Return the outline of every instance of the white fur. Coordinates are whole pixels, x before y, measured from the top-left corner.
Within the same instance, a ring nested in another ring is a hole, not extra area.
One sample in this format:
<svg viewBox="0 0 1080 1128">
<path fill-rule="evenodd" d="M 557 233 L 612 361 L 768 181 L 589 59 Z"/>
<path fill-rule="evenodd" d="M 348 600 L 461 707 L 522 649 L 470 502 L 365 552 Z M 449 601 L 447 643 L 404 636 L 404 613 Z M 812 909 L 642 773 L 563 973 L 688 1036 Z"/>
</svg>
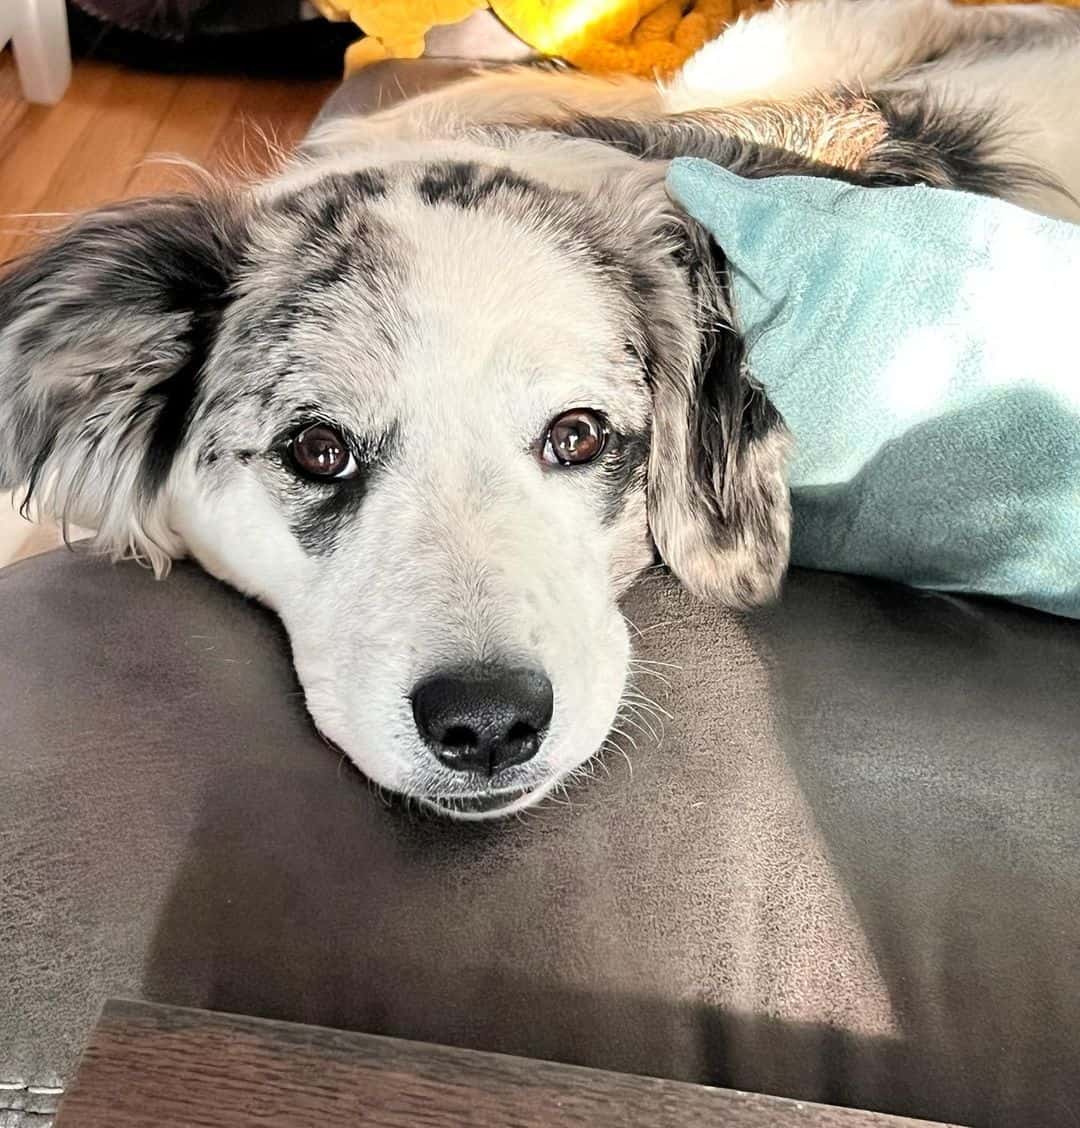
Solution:
<svg viewBox="0 0 1080 1128">
<path fill-rule="evenodd" d="M 575 275 L 520 226 L 460 210 L 417 207 L 411 190 L 375 208 L 408 243 L 409 279 L 397 296 L 399 315 L 423 330 L 408 336 L 388 375 L 367 362 L 369 313 L 341 324 L 336 343 L 313 337 L 307 347 L 337 376 L 336 417 L 366 431 L 397 422 L 404 443 L 384 477 L 372 486 L 354 523 L 331 556 L 311 558 L 299 548 L 254 467 L 235 474 L 223 488 L 206 489 L 189 462 L 176 489 L 173 521 L 191 551 L 212 573 L 272 606 L 286 625 L 309 708 L 319 728 L 381 786 L 435 800 L 468 794 L 458 774 L 440 766 L 417 734 L 408 695 L 415 684 L 440 668 L 509 660 L 548 671 L 555 693 L 555 716 L 539 756 L 514 774 L 506 812 L 538 798 L 595 751 L 610 730 L 623 693 L 630 646 L 616 600 L 629 577 L 650 562 L 651 550 L 640 511 L 637 534 L 601 529 L 591 493 L 582 477 L 544 468 L 528 449 L 555 414 L 583 403 L 605 411 L 619 427 L 641 427 L 648 418 L 648 396 L 626 397 L 627 377 L 610 296 L 585 275 Z M 557 306 L 536 300 L 558 289 L 562 300 Z M 220 349 L 231 347 L 227 328 Z"/>
<path fill-rule="evenodd" d="M 1067 193 L 1021 185 L 1019 203 L 1080 220 L 1080 24 L 1046 8 L 957 8 L 941 0 L 815 0 L 745 19 L 697 54 L 668 86 L 531 73 L 486 75 L 366 118 L 323 125 L 290 168 L 247 198 L 258 253 L 235 282 L 203 378 L 208 394 L 241 387 L 264 371 L 278 373 L 273 393 L 284 402 L 317 402 L 321 413 L 360 435 L 393 435 L 396 447 L 329 553 L 305 551 L 290 526 L 293 486 L 272 454 L 274 417 L 253 399 L 240 399 L 219 419 L 196 418 L 166 487 L 144 513 L 128 503 L 140 493 L 136 461 L 117 466 L 107 443 L 90 443 L 100 467 L 58 466 L 38 492 L 62 512 L 73 490 L 96 511 L 71 514 L 101 529 L 113 548 L 131 548 L 159 563 L 185 550 L 215 575 L 273 608 L 285 623 L 313 719 L 375 782 L 431 803 L 502 791 L 501 814 L 530 805 L 596 752 L 613 724 L 625 690 L 630 645 L 617 598 L 653 558 L 645 496 L 634 491 L 615 519 L 603 511 L 595 470 L 565 471 L 543 466 L 536 449 L 550 420 L 571 407 L 606 412 L 617 432 L 653 428 L 652 534 L 669 545 L 669 562 L 695 589 L 726 596 L 752 570 L 755 545 L 737 538 L 723 559 L 703 532 L 689 489 L 689 396 L 698 330 L 686 285 L 659 287 L 651 314 L 666 329 L 682 397 L 657 406 L 632 358 L 630 299 L 524 216 L 421 203 L 411 169 L 449 159 L 505 169 L 601 201 L 618 237 L 651 265 L 667 261 L 661 231 L 674 217 L 663 187 L 664 168 L 596 142 L 523 134 L 504 146 L 476 126 L 607 114 L 629 118 L 797 98 L 833 89 L 931 90 L 950 107 L 1004 111 L 1010 126 L 998 153 L 1055 178 Z M 438 669 L 479 662 L 525 664 L 545 671 L 554 688 L 554 716 L 538 756 L 488 787 L 440 765 L 418 736 L 409 701 L 413 686 Z M 312 316 L 252 342 L 269 296 L 289 297 L 298 269 L 314 258 L 277 207 L 335 173 L 394 170 L 393 189 L 364 205 L 365 216 L 383 235 L 391 281 L 345 289 L 329 284 L 313 301 Z M 24 372 L 20 391 L 54 393 L 58 381 L 101 371 L 84 317 L 76 344 L 51 341 L 41 354 L 50 376 Z M 781 495 L 783 441 L 748 456 L 748 467 Z M 133 330 L 119 328 L 97 348 L 113 370 L 123 371 Z M 168 349 L 150 348 L 162 327 L 143 321 L 138 340 L 155 363 L 141 374 L 156 384 Z M 210 475 L 198 459 L 212 422 L 226 451 Z M 125 420 L 132 382 L 120 380 L 102 408 Z M 0 358 L 16 369 L 19 327 L 0 327 Z M 747 601 L 773 591 L 776 575 L 743 589 Z M 42 304 L 24 316 L 48 325 L 52 309 Z"/>
<path fill-rule="evenodd" d="M 518 433 L 523 372 L 552 391 L 537 398 L 531 425 L 536 430 L 555 404 L 603 401 L 605 389 L 575 375 L 601 369 L 582 359 L 598 353 L 606 322 L 589 318 L 601 296 L 568 290 L 565 274 L 544 278 L 544 264 L 519 256 L 506 274 L 513 231 L 469 231 L 469 219 L 426 212 L 408 218 L 414 248 L 422 252 L 423 279 L 408 296 L 426 329 L 399 376 L 415 434 L 410 460 L 360 520 L 355 553 L 343 554 L 350 575 L 291 584 L 292 597 L 274 599 L 290 627 L 311 707 L 321 727 L 379 781 L 406 791 L 431 784 L 403 697 L 410 680 L 433 662 L 494 647 L 525 648 L 554 673 L 557 715 L 541 764 L 546 782 L 572 769 L 598 746 L 615 715 L 623 685 L 628 643 L 614 604 L 613 576 L 626 573 L 626 562 L 605 563 L 612 549 L 591 524 L 583 544 L 571 532 L 585 518 L 570 483 L 547 481 L 530 471 L 508 476 L 513 450 L 482 455 L 439 437 L 458 435 L 482 406 L 485 425 Z M 797 97 L 820 90 L 930 81 L 910 68 L 965 36 L 977 41 L 1020 22 L 1057 27 L 1058 13 L 1039 8 L 972 9 L 934 0 L 819 0 L 774 9 L 740 22 L 694 57 L 671 84 L 662 89 L 631 81 L 606 83 L 575 76 L 487 76 L 365 119 L 343 119 L 324 126 L 309 146 L 310 157 L 270 190 L 289 190 L 326 172 L 404 159 L 424 139 L 433 155 L 482 156 L 466 133 L 477 122 L 565 116 L 580 112 L 634 116 Z M 1076 122 L 1080 97 L 1080 52 L 1075 38 L 1051 39 L 1044 45 L 1010 54 L 966 56 L 932 79 L 951 104 L 1007 107 L 1014 129 L 1008 155 L 1025 159 L 1080 194 L 1080 147 Z M 578 161 L 612 162 L 609 150 L 576 151 L 570 164 L 559 165 L 561 149 L 549 153 L 544 173 L 551 182 L 574 184 L 591 175 Z M 1035 189 L 1020 201 L 1054 214 L 1080 217 L 1074 200 Z M 335 625 L 348 624 L 350 662 L 320 641 Z M 504 483 L 484 504 L 471 501 L 488 479 Z M 509 167 L 537 165 L 520 149 L 504 158 Z M 489 320 L 491 289 L 498 293 L 499 318 Z M 425 515 L 419 527 L 401 519 L 409 511 Z M 645 552 L 622 553 L 639 567 Z M 361 734 L 378 734 L 370 753 Z M 437 547 L 422 538 L 435 528 Z M 566 545 L 554 558 L 550 545 Z"/>
<path fill-rule="evenodd" d="M 782 100 L 842 87 L 858 91 L 882 88 L 933 90 L 947 106 L 995 110 L 1008 117 L 1012 136 L 1000 155 L 1022 160 L 1049 174 L 1072 193 L 1073 199 L 1042 188 L 1022 190 L 1015 201 L 1042 213 L 1080 221 L 1080 24 L 1073 13 L 1042 4 L 959 6 L 944 0 L 816 0 L 792 4 L 780 3 L 768 11 L 740 21 L 694 56 L 663 92 L 665 108 L 673 112 Z M 1045 32 L 1045 39 L 1012 51 L 980 51 L 987 37 L 1027 28 Z M 925 69 L 918 65 L 958 41 L 971 41 L 972 48 Z"/>
</svg>

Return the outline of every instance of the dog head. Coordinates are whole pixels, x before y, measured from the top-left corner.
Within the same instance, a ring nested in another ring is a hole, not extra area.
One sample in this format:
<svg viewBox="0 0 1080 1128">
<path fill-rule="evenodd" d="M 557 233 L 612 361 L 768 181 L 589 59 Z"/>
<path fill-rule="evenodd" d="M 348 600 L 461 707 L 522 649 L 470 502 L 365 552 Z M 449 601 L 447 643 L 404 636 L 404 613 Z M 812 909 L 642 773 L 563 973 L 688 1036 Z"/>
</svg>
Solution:
<svg viewBox="0 0 1080 1128">
<path fill-rule="evenodd" d="M 113 553 L 134 553 L 161 569 L 182 552 L 282 616 L 314 723 L 375 782 L 462 818 L 505 813 L 532 803 L 599 750 L 624 695 L 629 645 L 617 598 L 657 553 L 697 594 L 744 607 L 774 594 L 788 560 L 784 426 L 749 377 L 724 303 L 717 249 L 666 198 L 662 166 L 593 142 L 542 135 L 509 146 L 459 142 L 343 161 L 311 161 L 258 189 L 126 204 L 86 216 L 0 280 L 0 488 L 26 487 L 43 509 L 93 529 Z"/>
</svg>

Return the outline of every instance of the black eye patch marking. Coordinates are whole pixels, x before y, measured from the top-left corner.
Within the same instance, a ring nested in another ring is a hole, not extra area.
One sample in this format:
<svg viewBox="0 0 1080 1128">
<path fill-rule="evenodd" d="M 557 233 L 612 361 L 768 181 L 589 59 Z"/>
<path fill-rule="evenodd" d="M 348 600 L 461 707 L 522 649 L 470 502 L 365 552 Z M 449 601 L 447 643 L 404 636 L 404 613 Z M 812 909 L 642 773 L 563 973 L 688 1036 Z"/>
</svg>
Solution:
<svg viewBox="0 0 1080 1128">
<path fill-rule="evenodd" d="M 320 496 L 294 497 L 290 503 L 290 529 L 305 552 L 313 556 L 331 555 L 339 545 L 342 532 L 358 515 L 373 469 L 369 467 L 357 476 L 331 486 L 318 488 Z"/>
<path fill-rule="evenodd" d="M 391 457 L 396 444 L 396 427 L 378 436 L 360 436 L 337 424 L 325 421 L 343 436 L 359 466 L 359 472 L 352 477 L 321 482 L 298 477 L 292 467 L 288 448 L 294 435 L 305 427 L 324 420 L 313 414 L 306 413 L 280 432 L 267 456 L 281 485 L 281 494 L 290 530 L 306 553 L 313 556 L 330 555 L 338 547 L 343 531 L 355 520 L 373 478 Z"/>
<path fill-rule="evenodd" d="M 650 434 L 648 429 L 612 434 L 604 459 L 597 464 L 603 495 L 602 521 L 606 526 L 614 523 L 632 495 L 645 493 L 647 482 L 647 467 L 650 445 Z"/>
</svg>

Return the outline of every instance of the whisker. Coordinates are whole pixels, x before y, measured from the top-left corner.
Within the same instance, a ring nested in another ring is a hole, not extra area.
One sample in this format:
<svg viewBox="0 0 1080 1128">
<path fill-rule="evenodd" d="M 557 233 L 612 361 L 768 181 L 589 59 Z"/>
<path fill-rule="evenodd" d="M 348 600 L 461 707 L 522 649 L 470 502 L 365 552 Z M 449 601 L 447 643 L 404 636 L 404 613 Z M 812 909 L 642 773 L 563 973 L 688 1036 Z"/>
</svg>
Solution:
<svg viewBox="0 0 1080 1128">
<path fill-rule="evenodd" d="M 614 752 L 621 756 L 626 762 L 630 781 L 633 779 L 633 763 L 628 753 L 615 742 L 608 740 L 601 746 L 601 752 Z"/>
<path fill-rule="evenodd" d="M 657 671 L 646 669 L 640 669 L 634 672 L 643 676 L 651 677 L 659 681 L 666 686 L 670 688 L 672 684 L 671 679 Z"/>
<path fill-rule="evenodd" d="M 647 718 L 651 721 L 662 727 L 665 719 L 663 715 L 651 707 L 625 696 L 622 704 L 640 718 Z"/>
<path fill-rule="evenodd" d="M 630 658 L 630 665 L 649 666 L 654 666 L 666 668 L 677 671 L 683 671 L 685 668 L 682 664 L 651 659 L 645 659 L 634 656 Z"/>
<path fill-rule="evenodd" d="M 657 711 L 668 720 L 674 720 L 674 716 L 667 710 L 657 702 L 642 692 L 639 687 L 631 687 L 629 691 L 624 695 L 625 699 Z"/>
<path fill-rule="evenodd" d="M 625 699 L 634 701 L 654 711 L 662 710 L 662 706 L 646 694 L 641 685 L 631 678 L 627 680 L 623 696 Z"/>
<path fill-rule="evenodd" d="M 617 718 L 620 722 L 630 724 L 639 731 L 650 737 L 656 743 L 659 738 L 656 730 L 631 714 L 627 712 L 621 712 Z"/>
<path fill-rule="evenodd" d="M 611 773 L 610 768 L 601 756 L 597 756 L 591 763 L 595 765 L 596 770 L 602 769 L 605 774 L 605 778 L 610 779 Z M 596 771 L 594 770 L 590 778 L 596 779 Z M 603 744 L 598 751 L 601 752 L 605 749 Z"/>
<path fill-rule="evenodd" d="M 663 729 L 663 718 L 658 714 L 639 702 L 631 699 L 625 694 L 621 703 L 621 709 L 638 720 L 649 725 L 655 740 L 657 738 L 655 728 Z"/>
<path fill-rule="evenodd" d="M 648 713 L 639 705 L 627 702 L 625 707 L 630 709 L 631 715 L 635 716 L 641 723 L 649 725 L 649 733 L 653 741 L 659 749 L 661 743 L 664 743 L 664 719 L 655 713 Z"/>
<path fill-rule="evenodd" d="M 370 789 L 374 792 L 381 805 L 386 809 L 390 809 L 393 805 L 391 795 L 385 787 L 369 779 Z M 340 763 L 339 765 L 339 773 L 340 771 Z"/>
<path fill-rule="evenodd" d="M 612 724 L 611 731 L 621 736 L 628 741 L 635 750 L 638 750 L 638 746 L 636 740 L 629 734 L 619 728 L 615 725 Z"/>
<path fill-rule="evenodd" d="M 645 626 L 636 623 L 632 624 L 636 637 L 640 642 L 644 642 L 649 634 L 659 629 L 662 629 L 674 625 L 673 621 L 663 621 L 665 622 L 651 623 Z M 623 611 L 623 617 L 629 624 L 630 621 Z M 632 657 L 637 657 L 637 655 L 632 655 Z"/>
<path fill-rule="evenodd" d="M 623 617 L 628 626 L 640 637 L 644 637 L 640 629 L 634 621 L 624 612 Z"/>
</svg>

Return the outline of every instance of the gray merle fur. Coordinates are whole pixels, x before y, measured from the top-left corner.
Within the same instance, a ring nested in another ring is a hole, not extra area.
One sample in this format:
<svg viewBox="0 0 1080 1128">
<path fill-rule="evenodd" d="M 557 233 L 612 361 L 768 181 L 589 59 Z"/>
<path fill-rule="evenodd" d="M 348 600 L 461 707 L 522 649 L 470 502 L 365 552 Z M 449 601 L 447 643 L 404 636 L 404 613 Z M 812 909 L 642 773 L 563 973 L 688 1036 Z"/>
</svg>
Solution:
<svg viewBox="0 0 1080 1128">
<path fill-rule="evenodd" d="M 83 462 L 71 475 L 68 492 L 73 497 L 119 486 L 121 466 L 130 458 L 139 461 L 138 496 L 125 499 L 136 508 L 149 504 L 159 490 L 186 435 L 203 367 L 227 302 L 230 280 L 243 251 L 243 224 L 239 208 L 228 198 L 177 197 L 132 202 L 86 216 L 42 249 L 23 258 L 0 281 L 0 428 L 9 439 L 0 446 L 0 488 L 27 483 L 27 505 L 57 456 L 81 453 Z"/>
</svg>

